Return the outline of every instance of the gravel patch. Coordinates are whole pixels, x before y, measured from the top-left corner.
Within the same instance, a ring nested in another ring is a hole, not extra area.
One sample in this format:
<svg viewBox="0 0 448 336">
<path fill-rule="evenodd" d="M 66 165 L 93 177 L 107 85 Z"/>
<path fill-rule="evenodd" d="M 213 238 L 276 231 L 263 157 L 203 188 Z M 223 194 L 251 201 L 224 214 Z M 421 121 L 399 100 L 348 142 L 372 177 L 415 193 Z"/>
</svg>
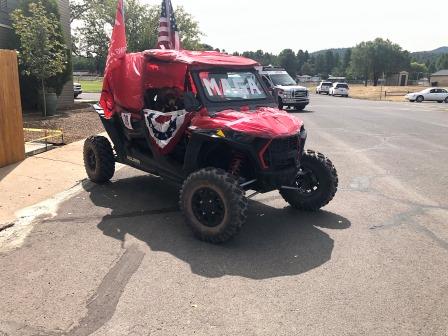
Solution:
<svg viewBox="0 0 448 336">
<path fill-rule="evenodd" d="M 60 112 L 58 115 L 44 118 L 39 114 L 24 114 L 24 128 L 48 129 L 53 130 L 62 130 L 64 134 L 64 143 L 66 144 L 84 139 L 89 136 L 104 132 L 103 126 L 97 113 L 90 107 L 80 109 Z M 44 136 L 44 133 L 35 133 L 25 132 L 25 141 L 31 141 Z M 59 142 L 59 139 L 55 139 L 55 142 Z"/>
</svg>

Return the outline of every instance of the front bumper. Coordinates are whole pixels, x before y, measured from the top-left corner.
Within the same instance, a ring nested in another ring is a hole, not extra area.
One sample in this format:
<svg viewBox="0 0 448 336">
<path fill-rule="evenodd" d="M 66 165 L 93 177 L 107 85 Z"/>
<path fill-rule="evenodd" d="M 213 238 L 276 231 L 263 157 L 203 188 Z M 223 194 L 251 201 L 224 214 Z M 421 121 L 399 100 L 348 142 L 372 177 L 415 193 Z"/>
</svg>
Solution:
<svg viewBox="0 0 448 336">
<path fill-rule="evenodd" d="M 309 104 L 309 98 L 282 98 L 282 102 L 285 104 L 294 104 L 301 105 L 301 104 L 305 105 Z"/>
</svg>

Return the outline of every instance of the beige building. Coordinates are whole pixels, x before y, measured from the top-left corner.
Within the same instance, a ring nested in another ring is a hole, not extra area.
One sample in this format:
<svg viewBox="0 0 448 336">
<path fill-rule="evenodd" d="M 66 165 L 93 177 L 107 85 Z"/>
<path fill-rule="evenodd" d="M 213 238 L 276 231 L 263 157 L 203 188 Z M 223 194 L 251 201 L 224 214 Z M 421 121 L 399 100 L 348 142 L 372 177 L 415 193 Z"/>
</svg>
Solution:
<svg viewBox="0 0 448 336">
<path fill-rule="evenodd" d="M 9 13 L 16 8 L 17 8 L 18 0 L 0 0 L 0 49 L 10 49 L 14 47 L 13 39 L 14 37 L 9 17 Z M 67 47 L 67 48 L 71 49 L 70 13 L 69 0 L 58 0 L 61 23 Z M 65 85 L 61 94 L 58 98 L 58 108 L 62 108 L 72 106 L 74 102 L 73 81 L 69 80 Z"/>
<path fill-rule="evenodd" d="M 430 80 L 431 86 L 435 86 L 448 87 L 448 70 L 441 70 L 435 73 L 430 76 Z"/>
</svg>

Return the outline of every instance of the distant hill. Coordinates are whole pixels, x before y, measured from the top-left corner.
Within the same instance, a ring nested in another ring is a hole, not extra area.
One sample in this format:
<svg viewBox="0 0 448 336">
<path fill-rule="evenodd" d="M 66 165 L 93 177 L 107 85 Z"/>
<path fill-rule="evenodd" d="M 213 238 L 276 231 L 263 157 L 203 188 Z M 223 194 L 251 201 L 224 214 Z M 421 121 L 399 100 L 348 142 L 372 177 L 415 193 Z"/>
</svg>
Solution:
<svg viewBox="0 0 448 336">
<path fill-rule="evenodd" d="M 411 53 L 411 57 L 419 62 L 434 61 L 442 54 L 444 53 L 448 53 L 448 46 L 443 46 L 445 47 L 440 47 L 436 49 L 429 51 L 425 51 L 415 52 Z"/>
</svg>

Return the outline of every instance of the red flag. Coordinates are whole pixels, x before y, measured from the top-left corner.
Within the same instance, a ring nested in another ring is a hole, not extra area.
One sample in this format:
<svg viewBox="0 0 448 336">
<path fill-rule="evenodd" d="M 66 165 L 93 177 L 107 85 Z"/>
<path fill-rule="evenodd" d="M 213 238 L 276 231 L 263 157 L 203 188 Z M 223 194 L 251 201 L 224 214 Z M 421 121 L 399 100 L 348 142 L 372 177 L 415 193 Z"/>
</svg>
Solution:
<svg viewBox="0 0 448 336">
<path fill-rule="evenodd" d="M 100 105 L 104 110 L 106 118 L 110 118 L 114 104 L 113 94 L 110 86 L 109 79 L 111 75 L 111 71 L 120 64 L 122 59 L 126 56 L 127 44 L 125 28 L 124 13 L 124 0 L 118 0 L 115 23 L 110 42 L 108 55 L 104 74 L 103 87 L 100 101 Z"/>
<path fill-rule="evenodd" d="M 178 50 L 182 49 L 181 43 L 180 41 L 179 32 L 172 5 L 171 0 L 162 0 L 161 15 L 159 23 L 158 34 L 157 48 L 164 49 L 173 49 Z"/>
</svg>

